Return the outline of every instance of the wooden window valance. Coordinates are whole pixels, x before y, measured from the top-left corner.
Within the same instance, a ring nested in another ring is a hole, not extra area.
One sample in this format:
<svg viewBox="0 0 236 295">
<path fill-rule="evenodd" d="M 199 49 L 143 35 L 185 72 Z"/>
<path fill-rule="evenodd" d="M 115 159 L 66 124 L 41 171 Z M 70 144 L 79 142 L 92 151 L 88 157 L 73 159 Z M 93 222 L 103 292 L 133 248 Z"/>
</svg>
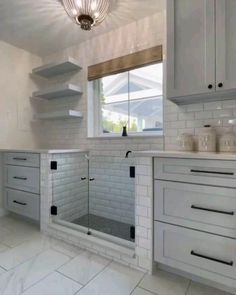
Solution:
<svg viewBox="0 0 236 295">
<path fill-rule="evenodd" d="M 163 58 L 162 53 L 162 45 L 154 47 L 137 52 L 124 56 L 120 57 L 104 62 L 94 65 L 88 67 L 88 81 L 95 80 L 109 75 L 116 74 L 143 66 L 158 62 L 162 62 Z"/>
</svg>

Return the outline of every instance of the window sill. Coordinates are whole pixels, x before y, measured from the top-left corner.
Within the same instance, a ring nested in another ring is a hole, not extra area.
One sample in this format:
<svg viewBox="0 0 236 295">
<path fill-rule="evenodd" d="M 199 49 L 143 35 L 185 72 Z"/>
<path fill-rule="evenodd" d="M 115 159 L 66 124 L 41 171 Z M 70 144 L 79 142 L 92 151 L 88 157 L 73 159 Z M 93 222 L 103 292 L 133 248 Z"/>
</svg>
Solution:
<svg viewBox="0 0 236 295">
<path fill-rule="evenodd" d="M 163 138 L 164 136 L 164 134 L 162 133 L 142 133 L 140 134 L 130 134 L 127 136 L 122 136 L 119 134 L 111 134 L 96 136 L 88 136 L 87 139 L 121 139 L 119 140 L 124 139 L 124 140 L 132 138 L 148 138 L 148 137 L 152 138 L 156 137 L 157 138 Z"/>
</svg>

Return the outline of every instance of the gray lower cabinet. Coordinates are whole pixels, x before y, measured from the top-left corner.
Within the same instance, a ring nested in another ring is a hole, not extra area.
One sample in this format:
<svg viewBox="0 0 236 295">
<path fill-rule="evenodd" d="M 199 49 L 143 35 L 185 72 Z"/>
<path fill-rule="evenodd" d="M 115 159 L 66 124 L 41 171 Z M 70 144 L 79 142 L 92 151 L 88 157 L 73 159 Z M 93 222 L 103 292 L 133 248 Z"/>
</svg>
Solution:
<svg viewBox="0 0 236 295">
<path fill-rule="evenodd" d="M 39 202 L 40 200 L 39 195 L 34 194 L 16 190 L 6 188 L 5 191 L 7 206 L 8 210 L 35 220 L 39 220 L 39 207 L 40 209 Z"/>
<path fill-rule="evenodd" d="M 5 207 L 7 210 L 32 219 L 38 221 L 39 221 L 40 217 L 40 170 L 39 163 L 40 155 L 32 153 L 4 153 L 4 168 L 5 202 Z"/>
<path fill-rule="evenodd" d="M 26 167 L 16 166 L 6 165 L 5 168 L 5 184 L 6 186 L 14 189 L 18 189 L 24 191 L 39 194 L 39 168 Z"/>
<path fill-rule="evenodd" d="M 154 226 L 155 236 L 155 260 L 174 267 L 178 267 L 188 272 L 191 268 L 195 268 L 194 274 L 200 275 L 204 273 L 204 271 L 213 273 L 208 278 L 216 278 L 215 274 L 231 278 L 236 280 L 236 240 L 224 237 L 182 227 L 159 222 L 155 222 Z"/>
<path fill-rule="evenodd" d="M 164 158 L 154 158 L 154 260 L 157 262 L 221 284 L 231 288 L 236 288 L 236 183 L 235 179 L 236 175 L 236 161 L 186 159 Z"/>
<path fill-rule="evenodd" d="M 4 163 L 7 165 L 23 166 L 30 167 L 40 167 L 40 154 L 32 153 L 24 153 L 10 152 L 4 154 Z"/>
</svg>

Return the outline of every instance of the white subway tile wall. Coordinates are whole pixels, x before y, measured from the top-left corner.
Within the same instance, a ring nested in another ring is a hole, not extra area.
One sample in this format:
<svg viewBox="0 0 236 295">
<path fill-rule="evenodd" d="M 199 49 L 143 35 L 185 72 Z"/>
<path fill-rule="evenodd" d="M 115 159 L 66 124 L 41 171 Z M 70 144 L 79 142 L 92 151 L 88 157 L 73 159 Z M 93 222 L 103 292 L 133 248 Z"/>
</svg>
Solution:
<svg viewBox="0 0 236 295">
<path fill-rule="evenodd" d="M 75 153 L 73 154 L 57 154 L 56 156 L 49 154 L 41 154 L 41 230 L 45 233 L 49 235 L 65 241 L 83 248 L 89 249 L 94 252 L 113 259 L 114 260 L 144 271 L 152 272 L 152 218 L 152 194 L 152 160 L 149 158 L 139 158 L 134 161 L 137 168 L 135 182 L 136 191 L 135 192 L 135 202 L 134 206 L 135 212 L 135 223 L 137 227 L 134 254 L 134 256 L 122 254 L 119 250 L 112 249 L 107 246 L 91 242 L 86 234 L 83 234 L 78 236 L 75 231 L 66 230 L 59 226 L 55 227 L 55 222 L 58 216 L 50 216 L 50 207 L 54 204 L 53 184 L 55 175 L 53 170 L 50 170 L 50 162 L 56 160 L 62 165 L 64 162 L 67 167 L 71 166 L 73 171 L 74 167 L 73 159 L 78 162 L 77 158 L 81 157 L 82 153 Z M 68 180 L 68 175 L 65 173 L 59 173 L 61 184 Z M 62 193 L 62 203 L 65 202 L 67 206 L 67 201 Z"/>
<path fill-rule="evenodd" d="M 219 141 L 219 137 L 226 132 L 236 132 L 236 100 L 219 101 L 213 102 L 204 103 L 200 103 L 183 106 L 177 106 L 170 101 L 164 100 L 164 132 L 165 136 L 164 149 L 167 150 L 177 150 L 177 136 L 185 132 L 193 134 L 195 142 L 195 150 L 197 150 L 197 137 L 200 131 L 201 132 L 204 125 L 208 124 L 215 128 L 217 133 L 217 138 Z"/>
<path fill-rule="evenodd" d="M 134 207 L 135 203 L 134 186 L 134 178 L 130 178 L 129 171 L 129 167 L 134 165 L 134 161 L 130 158 L 126 160 L 125 155 L 112 156 L 108 155 L 94 155 L 90 157 L 90 177 L 95 179 L 90 184 L 89 194 L 90 204 L 90 214 L 92 214 L 115 220 L 132 225 L 134 224 Z"/>
<path fill-rule="evenodd" d="M 85 153 L 79 153 L 75 154 L 74 153 L 70 154 L 66 154 L 62 158 L 60 154 L 54 154 L 52 157 L 52 161 L 57 161 L 57 170 L 51 170 L 52 182 L 52 193 L 53 205 L 57 206 L 58 210 L 57 218 L 61 220 L 70 222 L 87 214 L 88 214 L 88 162 L 85 156 Z M 84 181 L 83 178 L 87 178 Z"/>
</svg>

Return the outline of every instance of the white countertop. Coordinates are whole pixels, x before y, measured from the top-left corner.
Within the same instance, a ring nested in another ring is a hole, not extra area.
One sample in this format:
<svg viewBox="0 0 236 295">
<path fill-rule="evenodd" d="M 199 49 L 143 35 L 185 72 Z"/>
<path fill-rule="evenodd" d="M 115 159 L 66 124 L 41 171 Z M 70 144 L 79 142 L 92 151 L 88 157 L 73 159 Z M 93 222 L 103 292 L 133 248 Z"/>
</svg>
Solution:
<svg viewBox="0 0 236 295">
<path fill-rule="evenodd" d="M 0 147 L 0 152 L 14 152 L 31 153 L 39 153 L 43 154 L 44 153 L 49 154 L 53 154 L 70 153 L 80 153 L 87 152 L 86 150 L 76 149 L 39 149 L 35 148 L 29 149 L 10 149 L 12 148 L 6 149 L 1 149 Z"/>
<path fill-rule="evenodd" d="M 178 158 L 182 158 L 199 159 L 228 160 L 236 160 L 236 153 L 220 153 L 194 152 L 190 152 L 170 151 L 161 151 L 156 150 L 152 151 L 134 151 L 132 154 L 133 157 L 155 157 Z"/>
</svg>

